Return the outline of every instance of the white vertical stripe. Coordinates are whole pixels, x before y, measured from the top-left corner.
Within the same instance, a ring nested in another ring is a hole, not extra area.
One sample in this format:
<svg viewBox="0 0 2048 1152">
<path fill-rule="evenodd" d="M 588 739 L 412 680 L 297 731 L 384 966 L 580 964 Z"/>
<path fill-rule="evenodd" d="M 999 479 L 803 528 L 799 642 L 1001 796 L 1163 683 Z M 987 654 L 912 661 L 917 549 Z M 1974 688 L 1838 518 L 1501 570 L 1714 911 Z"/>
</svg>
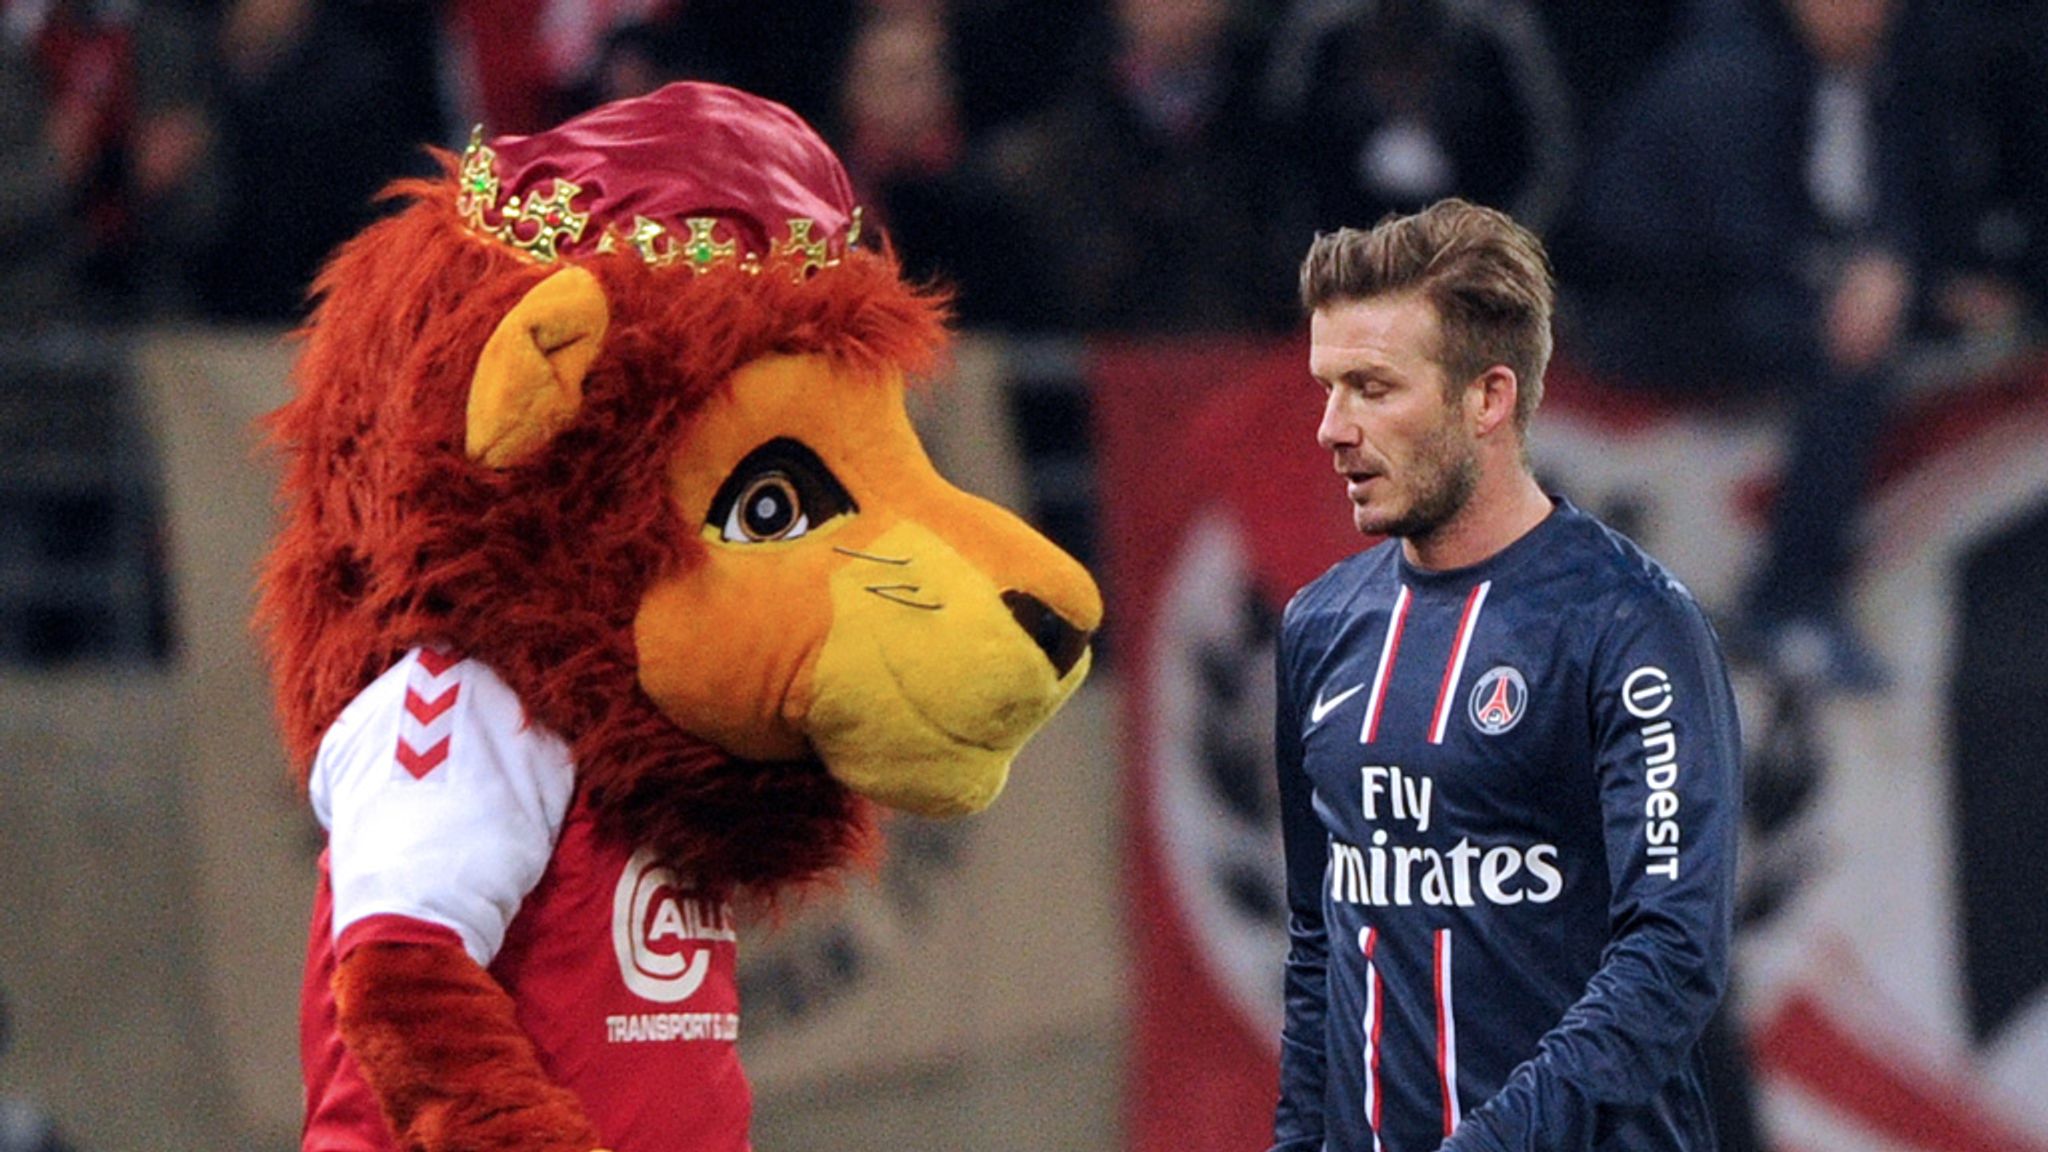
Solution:
<svg viewBox="0 0 2048 1152">
<path fill-rule="evenodd" d="M 1384 700 L 1384 696 L 1411 597 L 1410 589 L 1402 585 L 1391 613 L 1387 632 L 1360 733 L 1360 743 L 1366 743 L 1373 739 Z"/>
<path fill-rule="evenodd" d="M 1485 581 L 1475 589 L 1461 622 L 1451 662 L 1437 702 L 1437 713 L 1431 728 L 1430 743 L 1441 744 L 1447 728 L 1449 714 L 1454 710 L 1453 703 L 1457 697 L 1463 669 L 1480 614 L 1492 581 Z"/>
<path fill-rule="evenodd" d="M 1440 1080 L 1445 1110 L 1445 1136 L 1451 1136 L 1461 1121 L 1461 1109 L 1457 1094 L 1457 1055 L 1452 973 L 1452 934 L 1447 928 L 1437 932 L 1436 979 L 1439 1025 L 1439 1048 Z"/>
</svg>

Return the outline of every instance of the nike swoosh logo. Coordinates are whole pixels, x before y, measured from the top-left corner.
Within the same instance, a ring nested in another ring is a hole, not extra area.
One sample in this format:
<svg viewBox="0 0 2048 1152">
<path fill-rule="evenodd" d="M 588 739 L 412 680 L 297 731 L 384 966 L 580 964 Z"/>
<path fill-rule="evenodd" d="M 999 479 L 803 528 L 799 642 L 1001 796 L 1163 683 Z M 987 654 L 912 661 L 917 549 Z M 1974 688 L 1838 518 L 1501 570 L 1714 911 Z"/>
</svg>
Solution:
<svg viewBox="0 0 2048 1152">
<path fill-rule="evenodd" d="M 1310 724 L 1318 724 L 1332 711 L 1362 689 L 1363 683 L 1355 685 L 1332 698 L 1324 700 L 1320 691 L 1310 710 Z"/>
</svg>

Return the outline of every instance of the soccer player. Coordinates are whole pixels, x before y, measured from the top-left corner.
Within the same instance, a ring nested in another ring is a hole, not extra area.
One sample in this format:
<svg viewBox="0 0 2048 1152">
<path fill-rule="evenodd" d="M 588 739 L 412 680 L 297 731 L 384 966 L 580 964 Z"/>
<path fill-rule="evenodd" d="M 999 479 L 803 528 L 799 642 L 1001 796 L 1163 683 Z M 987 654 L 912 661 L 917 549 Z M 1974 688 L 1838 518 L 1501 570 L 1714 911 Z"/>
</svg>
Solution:
<svg viewBox="0 0 2048 1152">
<path fill-rule="evenodd" d="M 1286 610 L 1279 650 L 1277 748 L 1291 917 L 1275 1152 L 1713 1150 L 1699 1039 L 1726 986 L 1739 799 L 1737 718 L 1718 642 L 1690 592 L 1632 543 L 1537 483 L 1525 441 L 1551 349 L 1552 280 L 1541 242 L 1501 213 L 1452 199 L 1372 228 L 1317 236 L 1301 268 L 1301 295 L 1311 322 L 1310 371 L 1327 392 L 1317 440 L 1332 454 L 1360 533 L 1390 538 L 1340 563 L 1296 595 Z"/>
</svg>

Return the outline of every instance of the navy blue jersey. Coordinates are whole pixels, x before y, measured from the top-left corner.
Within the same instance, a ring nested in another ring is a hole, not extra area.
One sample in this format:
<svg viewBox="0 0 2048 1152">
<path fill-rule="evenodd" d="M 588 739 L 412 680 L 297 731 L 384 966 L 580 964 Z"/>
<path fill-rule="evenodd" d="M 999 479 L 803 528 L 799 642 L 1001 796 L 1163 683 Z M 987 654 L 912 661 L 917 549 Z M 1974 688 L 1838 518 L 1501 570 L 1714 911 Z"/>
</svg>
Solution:
<svg viewBox="0 0 2048 1152">
<path fill-rule="evenodd" d="M 1718 641 L 1688 590 L 1630 542 L 1563 500 L 1540 525 L 1485 563 L 1438 573 L 1410 566 L 1396 540 L 1351 557 L 1302 590 L 1287 607 L 1279 646 L 1277 746 L 1291 915 L 1276 1150 L 1348 1152 L 1713 1149 L 1698 1040 L 1726 985 L 1739 807 L 1739 732 Z"/>
</svg>

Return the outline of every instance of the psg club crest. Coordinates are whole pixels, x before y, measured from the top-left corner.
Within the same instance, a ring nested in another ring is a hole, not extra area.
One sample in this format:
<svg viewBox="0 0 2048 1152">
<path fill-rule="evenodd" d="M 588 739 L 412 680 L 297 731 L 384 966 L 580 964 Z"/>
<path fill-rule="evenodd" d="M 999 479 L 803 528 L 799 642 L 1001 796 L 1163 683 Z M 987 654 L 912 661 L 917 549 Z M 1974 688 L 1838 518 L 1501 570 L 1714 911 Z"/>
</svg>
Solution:
<svg viewBox="0 0 2048 1152">
<path fill-rule="evenodd" d="M 1500 735 L 1513 728 L 1526 713 L 1529 696 L 1527 684 L 1520 672 L 1510 666 L 1495 666 L 1477 680 L 1469 699 L 1468 711 L 1473 725 L 1486 735 Z"/>
</svg>

